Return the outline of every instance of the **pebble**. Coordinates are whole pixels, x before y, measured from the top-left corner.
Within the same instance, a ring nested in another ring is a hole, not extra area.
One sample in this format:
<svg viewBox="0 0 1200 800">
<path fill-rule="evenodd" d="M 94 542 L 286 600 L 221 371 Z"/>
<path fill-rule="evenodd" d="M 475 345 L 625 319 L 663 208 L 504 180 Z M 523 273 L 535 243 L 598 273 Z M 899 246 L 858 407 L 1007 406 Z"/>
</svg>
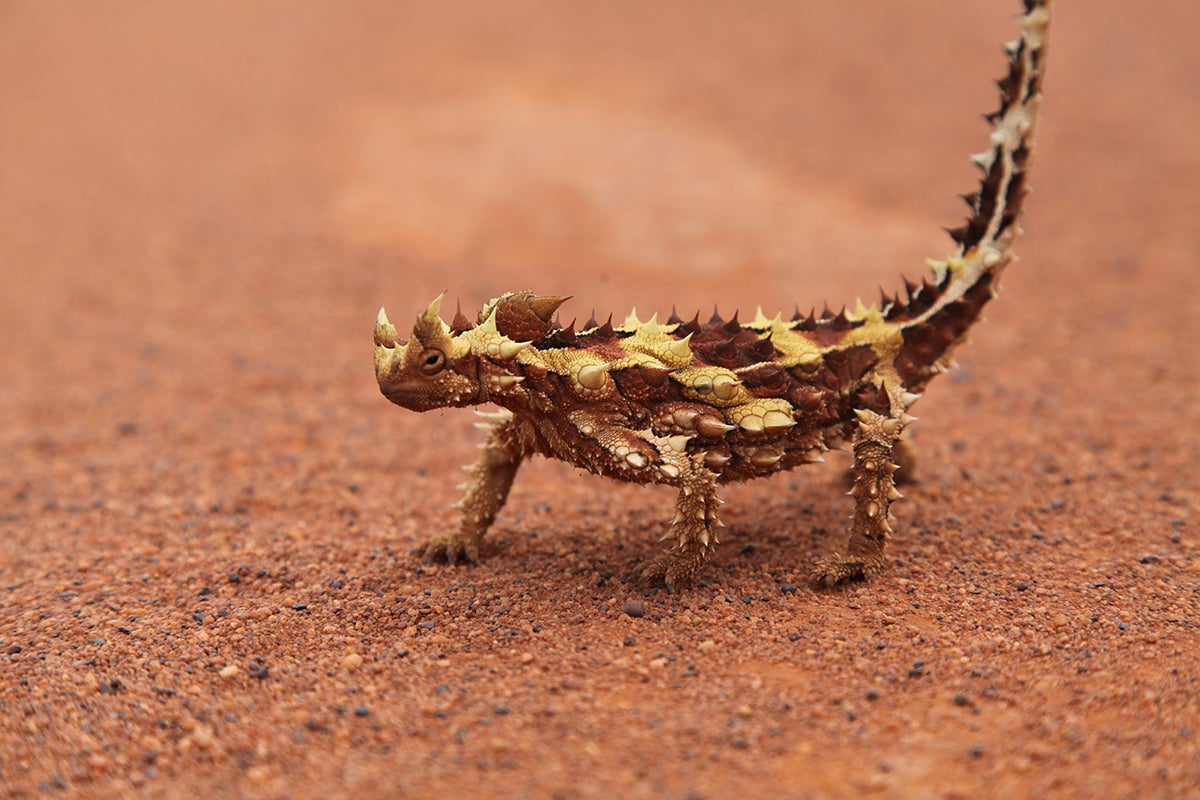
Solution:
<svg viewBox="0 0 1200 800">
<path fill-rule="evenodd" d="M 343 664 L 346 668 L 351 669 L 361 666 L 363 662 L 363 657 L 356 652 L 352 652 L 343 657 Z"/>
<path fill-rule="evenodd" d="M 233 664 L 223 667 L 218 673 L 221 678 L 230 678 L 239 674 L 240 670 L 238 666 Z"/>
<path fill-rule="evenodd" d="M 624 605 L 623 612 L 628 616 L 632 618 L 642 618 L 645 614 L 645 605 L 643 601 L 639 600 L 628 600 Z"/>
</svg>

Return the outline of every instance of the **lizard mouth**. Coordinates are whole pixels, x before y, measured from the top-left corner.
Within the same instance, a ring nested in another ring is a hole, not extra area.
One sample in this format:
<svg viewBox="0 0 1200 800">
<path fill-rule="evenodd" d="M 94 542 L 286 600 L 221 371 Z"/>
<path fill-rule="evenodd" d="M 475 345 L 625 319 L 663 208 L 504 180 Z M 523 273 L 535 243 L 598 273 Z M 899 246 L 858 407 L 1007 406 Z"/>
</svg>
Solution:
<svg viewBox="0 0 1200 800">
<path fill-rule="evenodd" d="M 402 407 L 415 411 L 421 411 L 428 410 L 437 406 L 428 395 L 428 386 L 415 382 L 404 382 L 395 384 L 381 384 L 380 389 L 384 396 L 390 401 Z"/>
</svg>

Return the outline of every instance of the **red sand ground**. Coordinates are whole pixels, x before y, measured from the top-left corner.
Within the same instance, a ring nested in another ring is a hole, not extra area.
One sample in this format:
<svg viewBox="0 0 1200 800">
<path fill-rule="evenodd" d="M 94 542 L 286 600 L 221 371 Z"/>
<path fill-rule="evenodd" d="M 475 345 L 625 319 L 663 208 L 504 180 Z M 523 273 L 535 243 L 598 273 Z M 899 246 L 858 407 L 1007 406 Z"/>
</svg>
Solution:
<svg viewBox="0 0 1200 800">
<path fill-rule="evenodd" d="M 446 287 L 469 308 L 506 289 L 574 294 L 568 312 L 687 309 L 839 304 L 921 272 L 923 255 L 941 255 L 975 174 L 962 156 L 981 147 L 1015 2 L 755 4 L 282 2 L 5 4 L 0 8 L 0 652 L 0 773 L 7 795 L 306 796 L 768 797 L 1195 796 L 1200 778 L 1200 552 L 1197 547 L 1200 311 L 1198 4 L 1159 1 L 1063 3 L 1054 32 L 1042 134 L 1021 258 L 954 376 L 935 382 L 919 407 L 920 483 L 907 489 L 890 566 L 876 581 L 822 594 L 803 586 L 812 558 L 840 546 L 847 508 L 839 463 L 728 490 L 727 537 L 699 586 L 680 596 L 639 592 L 626 581 L 635 560 L 655 552 L 671 494 L 612 484 L 545 461 L 523 471 L 479 569 L 423 568 L 406 554 L 419 540 L 450 525 L 458 466 L 475 456 L 470 413 L 407 414 L 379 396 L 371 373 L 370 328 L 381 301 L 402 321 Z"/>
</svg>

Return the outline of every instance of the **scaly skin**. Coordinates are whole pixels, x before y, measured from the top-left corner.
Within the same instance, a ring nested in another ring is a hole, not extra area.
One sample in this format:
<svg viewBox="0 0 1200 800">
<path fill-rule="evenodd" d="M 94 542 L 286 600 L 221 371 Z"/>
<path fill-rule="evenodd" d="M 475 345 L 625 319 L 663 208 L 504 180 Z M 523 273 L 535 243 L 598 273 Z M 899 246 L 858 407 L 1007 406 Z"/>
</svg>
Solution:
<svg viewBox="0 0 1200 800">
<path fill-rule="evenodd" d="M 566 298 L 538 296 L 528 291 L 504 294 L 486 304 L 473 324 L 459 311 L 449 326 L 439 316 L 440 296 L 419 316 L 406 343 L 381 309 L 375 328 L 375 368 L 382 393 L 398 405 L 418 411 L 455 406 L 498 404 L 502 411 L 484 414 L 488 435 L 480 459 L 470 470 L 457 531 L 433 539 L 416 551 L 427 561 L 478 562 L 483 537 L 503 505 L 521 461 L 537 454 L 628 482 L 669 484 L 678 490 L 675 516 L 663 538 L 672 546 L 637 569 L 639 583 L 679 589 L 691 582 L 718 542 L 718 484 L 763 477 L 822 459 L 824 450 L 849 443 L 854 452 L 850 489 L 854 505 L 845 552 L 819 558 L 811 580 L 826 587 L 879 570 L 892 528 L 897 464 L 914 463 L 902 434 L 913 419 L 907 412 L 932 377 L 953 365 L 951 356 L 996 290 L 999 274 L 1010 263 L 1036 125 L 1051 0 L 1026 0 L 1018 39 L 1006 46 L 1010 70 L 1000 82 L 1001 108 L 987 117 L 992 126 L 988 150 L 971 158 L 984 172 L 965 225 L 950 232 L 959 248 L 944 261 L 930 262 L 932 274 L 919 285 L 908 283 L 904 298 L 883 296 L 880 304 L 834 314 L 766 318 L 761 311 L 747 324 L 734 319 L 641 321 L 634 312 L 621 324 L 588 322 L 581 331 L 558 324 L 555 314 Z"/>
</svg>

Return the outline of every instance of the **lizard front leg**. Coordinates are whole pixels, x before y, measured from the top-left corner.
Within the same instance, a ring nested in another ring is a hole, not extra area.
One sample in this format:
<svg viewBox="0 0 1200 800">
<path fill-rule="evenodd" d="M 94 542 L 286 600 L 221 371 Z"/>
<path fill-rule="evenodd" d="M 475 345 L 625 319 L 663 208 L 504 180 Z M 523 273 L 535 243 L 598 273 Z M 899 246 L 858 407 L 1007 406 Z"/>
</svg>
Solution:
<svg viewBox="0 0 1200 800">
<path fill-rule="evenodd" d="M 631 430 L 613 419 L 607 419 L 588 412 L 576 412 L 571 419 L 581 434 L 596 445 L 588 465 L 594 471 L 638 483 L 663 483 L 679 488 L 672 525 L 661 540 L 674 540 L 674 545 L 667 551 L 641 565 L 636 572 L 636 580 L 640 586 L 662 585 L 672 592 L 688 585 L 717 544 L 718 508 L 721 503 L 716 491 L 717 475 L 704 466 L 702 454 L 689 453 L 686 446 L 691 436 L 657 436 L 650 430 Z"/>
<path fill-rule="evenodd" d="M 511 414 L 505 410 L 493 415 L 486 415 L 488 435 L 482 447 L 482 454 L 470 468 L 463 497 L 456 506 L 460 509 L 459 529 L 453 533 L 432 538 L 413 552 L 427 563 L 443 562 L 451 564 L 462 561 L 478 565 L 482 539 L 506 500 L 517 470 L 523 458 L 523 452 L 516 440 Z"/>
<path fill-rule="evenodd" d="M 717 475 L 703 465 L 702 456 L 677 450 L 670 439 L 654 439 L 659 459 L 653 467 L 660 476 L 659 480 L 678 488 L 674 519 L 662 540 L 674 542 L 670 549 L 645 563 L 637 571 L 636 576 L 639 586 L 663 585 L 672 593 L 690 584 L 695 575 L 710 556 L 718 542 L 717 528 L 722 525 L 718 518 L 718 509 L 722 502 L 717 494 Z"/>
<path fill-rule="evenodd" d="M 864 577 L 882 563 L 884 550 L 891 531 L 890 503 L 901 496 L 895 488 L 894 473 L 897 467 L 894 461 L 896 446 L 905 423 L 902 418 L 888 417 L 869 410 L 860 410 L 853 446 L 854 460 L 852 467 L 853 482 L 850 494 L 854 500 L 854 509 L 845 552 L 819 558 L 812 576 L 812 583 L 831 586 L 846 580 Z"/>
</svg>

